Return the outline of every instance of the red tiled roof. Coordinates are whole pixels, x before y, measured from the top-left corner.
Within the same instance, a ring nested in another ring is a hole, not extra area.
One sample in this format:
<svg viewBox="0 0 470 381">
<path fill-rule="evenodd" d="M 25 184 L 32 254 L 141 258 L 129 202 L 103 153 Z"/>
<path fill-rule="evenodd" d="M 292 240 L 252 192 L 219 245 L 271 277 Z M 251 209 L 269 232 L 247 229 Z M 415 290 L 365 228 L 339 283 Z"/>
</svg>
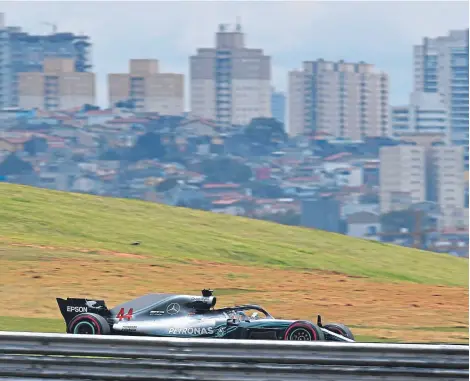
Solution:
<svg viewBox="0 0 470 381">
<path fill-rule="evenodd" d="M 141 123 L 145 123 L 149 121 L 147 119 L 139 118 L 117 118 L 119 119 L 114 119 L 110 121 L 109 121 L 106 123 L 113 124 L 122 124 Z"/>
<path fill-rule="evenodd" d="M 324 161 L 332 161 L 343 158 L 349 156 L 351 156 L 351 153 L 346 152 L 342 152 L 340 153 L 326 157 L 325 159 L 324 157 Z"/>
<path fill-rule="evenodd" d="M 52 116 L 51 117 L 51 118 L 57 120 L 66 121 L 73 120 L 74 118 L 74 117 L 67 115 L 54 115 Z"/>
<path fill-rule="evenodd" d="M 317 176 L 313 176 L 307 177 L 297 177 L 289 178 L 285 179 L 285 181 L 294 182 L 312 182 L 319 181 L 319 177 Z"/>
<path fill-rule="evenodd" d="M 261 205 L 268 204 L 272 204 L 276 202 L 276 199 L 257 199 L 256 198 L 255 203 Z"/>
<path fill-rule="evenodd" d="M 99 176 L 101 180 L 106 181 L 112 181 L 115 177 L 115 175 L 113 174 L 105 174 L 107 175 L 103 175 Z"/>
<path fill-rule="evenodd" d="M 207 125 L 211 127 L 216 127 L 216 123 L 213 122 L 209 120 L 201 118 L 197 118 L 195 119 L 191 119 L 180 123 L 180 126 L 184 126 L 192 123 L 197 122 Z"/>
<path fill-rule="evenodd" d="M 244 195 L 238 192 L 226 192 L 210 193 L 204 192 L 205 197 L 216 198 L 226 199 L 231 198 L 237 198 L 244 197 Z"/>
<path fill-rule="evenodd" d="M 27 137 L 23 137 L 21 138 L 0 138 L 0 140 L 6 141 L 7 142 L 11 144 L 23 144 L 31 138 Z"/>
<path fill-rule="evenodd" d="M 242 200 L 240 199 L 236 199 L 237 198 L 233 199 L 224 199 L 213 201 L 212 202 L 213 205 L 232 205 Z"/>
<path fill-rule="evenodd" d="M 90 116 L 107 115 L 113 115 L 113 111 L 111 110 L 93 110 L 86 112 L 86 115 Z"/>
<path fill-rule="evenodd" d="M 190 177 L 203 177 L 204 175 L 198 172 L 188 171 L 186 171 L 185 174 L 186 175 Z"/>
<path fill-rule="evenodd" d="M 66 146 L 65 142 L 55 141 L 50 141 L 52 142 L 48 142 L 48 145 L 52 148 L 65 148 Z"/>
<path fill-rule="evenodd" d="M 442 234 L 463 234 L 468 235 L 469 231 L 468 228 L 464 229 L 452 228 L 447 228 L 449 229 L 444 229 L 439 232 Z"/>
<path fill-rule="evenodd" d="M 44 135 L 40 136 L 47 140 L 48 143 L 57 142 L 65 142 L 65 140 L 66 139 L 55 136 L 46 135 L 42 134 Z"/>
<path fill-rule="evenodd" d="M 205 184 L 202 186 L 204 190 L 205 189 L 221 189 L 226 188 L 235 189 L 240 188 L 240 184 L 225 184 L 211 183 L 209 184 Z"/>
</svg>

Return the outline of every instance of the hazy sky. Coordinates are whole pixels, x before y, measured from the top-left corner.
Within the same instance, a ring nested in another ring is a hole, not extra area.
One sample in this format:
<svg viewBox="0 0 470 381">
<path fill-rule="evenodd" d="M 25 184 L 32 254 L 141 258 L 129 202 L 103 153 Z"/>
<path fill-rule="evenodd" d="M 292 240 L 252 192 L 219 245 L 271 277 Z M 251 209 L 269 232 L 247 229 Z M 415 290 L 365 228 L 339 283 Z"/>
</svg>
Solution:
<svg viewBox="0 0 470 381">
<path fill-rule="evenodd" d="M 364 61 L 372 63 L 390 75 L 392 104 L 407 102 L 412 86 L 412 45 L 420 43 L 423 36 L 437 36 L 447 34 L 449 29 L 467 29 L 469 22 L 469 2 L 405 1 L 224 1 L 63 1 L 0 1 L 0 11 L 5 13 L 7 26 L 20 26 L 30 33 L 47 33 L 52 28 L 42 22 L 57 23 L 59 31 L 81 32 L 90 36 L 93 42 L 92 59 L 95 71 L 98 75 L 98 104 L 106 107 L 106 72 L 127 72 L 129 58 L 159 58 L 162 71 L 188 73 L 188 56 L 194 54 L 197 47 L 210 47 L 214 45 L 215 33 L 219 23 L 235 23 L 237 15 L 241 18 L 247 47 L 264 48 L 265 53 L 272 56 L 272 84 L 281 90 L 286 91 L 288 70 L 300 67 L 303 60 L 314 59 Z"/>
</svg>

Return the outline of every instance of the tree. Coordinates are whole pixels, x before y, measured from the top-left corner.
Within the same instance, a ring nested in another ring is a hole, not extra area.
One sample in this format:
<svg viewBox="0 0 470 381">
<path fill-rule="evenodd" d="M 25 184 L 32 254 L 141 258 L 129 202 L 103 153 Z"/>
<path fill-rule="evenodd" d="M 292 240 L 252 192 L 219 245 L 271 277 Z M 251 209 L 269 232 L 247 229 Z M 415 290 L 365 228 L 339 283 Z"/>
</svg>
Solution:
<svg viewBox="0 0 470 381">
<path fill-rule="evenodd" d="M 100 110 L 100 107 L 89 104 L 84 104 L 82 108 L 82 110 L 83 112 L 94 111 Z"/>
<path fill-rule="evenodd" d="M 172 189 L 178 184 L 178 180 L 175 178 L 168 178 L 157 184 L 155 188 L 157 192 L 165 192 Z"/>
<path fill-rule="evenodd" d="M 397 238 L 403 237 L 402 230 L 409 233 L 421 233 L 425 234 L 424 231 L 433 228 L 436 222 L 434 220 L 431 216 L 423 211 L 410 209 L 405 209 L 407 210 L 394 211 L 381 215 L 380 220 L 384 241 L 391 241 Z"/>
<path fill-rule="evenodd" d="M 234 159 L 227 157 L 221 157 L 217 158 L 204 160 L 201 164 L 201 171 L 207 176 L 207 180 L 213 182 L 225 183 L 228 182 L 240 183 L 247 182 L 252 176 L 251 168 L 248 166 Z"/>
<path fill-rule="evenodd" d="M 253 196 L 257 197 L 266 198 L 280 198 L 284 196 L 283 190 L 277 185 L 266 183 L 259 181 L 253 181 L 250 185 L 252 192 Z"/>
<path fill-rule="evenodd" d="M 176 206 L 188 208 L 192 209 L 205 210 L 210 210 L 211 205 L 210 201 L 204 198 L 193 198 L 186 200 L 182 200 L 177 203 Z"/>
<path fill-rule="evenodd" d="M 263 146 L 269 146 L 276 145 L 283 142 L 287 141 L 287 135 L 284 129 L 284 125 L 275 118 L 270 118 L 261 117 L 257 118 L 253 118 L 250 123 L 245 130 L 245 135 L 251 143 L 257 143 Z"/>
<path fill-rule="evenodd" d="M 382 232 L 386 233 L 390 233 L 395 232 L 400 233 L 401 229 L 406 229 L 410 231 L 414 228 L 415 220 L 414 216 L 412 211 L 408 210 L 402 210 L 398 211 L 392 211 L 381 216 L 380 219 L 382 230 Z"/>
<path fill-rule="evenodd" d="M 139 137 L 135 145 L 131 148 L 128 156 L 130 161 L 137 161 L 147 159 L 160 159 L 164 157 L 165 153 L 165 148 L 162 143 L 160 135 L 152 132 L 149 132 Z"/>
<path fill-rule="evenodd" d="M 270 221 L 285 225 L 295 226 L 299 226 L 301 222 L 301 218 L 300 214 L 294 211 L 290 210 L 289 211 L 280 213 L 268 214 L 261 217 L 264 220 Z"/>
<path fill-rule="evenodd" d="M 28 153 L 31 156 L 36 156 L 37 154 L 38 153 L 47 151 L 48 147 L 47 141 L 45 138 L 39 137 L 32 137 L 32 138 L 24 143 L 24 151 Z"/>
<path fill-rule="evenodd" d="M 116 150 L 114 149 L 109 149 L 101 154 L 99 158 L 100 160 L 113 161 L 117 161 L 121 160 L 122 156 L 122 154 Z"/>
<path fill-rule="evenodd" d="M 378 204 L 379 202 L 379 198 L 378 194 L 374 193 L 365 193 L 365 194 L 359 196 L 360 203 L 365 204 Z"/>
<path fill-rule="evenodd" d="M 84 162 L 86 161 L 86 157 L 84 153 L 76 153 L 72 155 L 71 160 L 75 162 Z"/>
<path fill-rule="evenodd" d="M 135 109 L 135 100 L 131 99 L 126 99 L 128 100 L 122 100 L 115 103 L 114 105 L 116 108 L 120 108 L 131 109 L 131 110 Z"/>
<path fill-rule="evenodd" d="M 0 165 L 0 176 L 16 175 L 25 174 L 33 172 L 33 169 L 30 163 L 24 161 L 19 158 L 13 153 L 6 157 L 6 158 Z"/>
</svg>

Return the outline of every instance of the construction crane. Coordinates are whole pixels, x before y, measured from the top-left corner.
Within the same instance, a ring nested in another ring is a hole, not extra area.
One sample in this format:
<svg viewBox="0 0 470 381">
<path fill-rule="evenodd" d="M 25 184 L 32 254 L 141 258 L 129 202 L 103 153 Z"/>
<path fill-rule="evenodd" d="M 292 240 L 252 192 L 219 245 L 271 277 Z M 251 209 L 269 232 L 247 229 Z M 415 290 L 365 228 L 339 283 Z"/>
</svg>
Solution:
<svg viewBox="0 0 470 381">
<path fill-rule="evenodd" d="M 413 231 L 403 228 L 395 232 L 388 232 L 371 234 L 367 234 L 367 236 L 393 237 L 413 237 L 413 242 L 412 247 L 418 249 L 424 249 L 436 252 L 460 251 L 466 251 L 468 258 L 468 243 L 458 239 L 453 240 L 447 244 L 439 246 L 434 242 L 430 242 L 426 246 L 426 233 L 436 233 L 440 231 L 433 228 L 423 229 L 424 224 L 423 220 L 426 213 L 422 210 L 407 210 L 415 215 L 414 223 L 414 227 Z"/>
<path fill-rule="evenodd" d="M 412 247 L 419 249 L 424 249 L 425 243 L 425 238 L 427 233 L 433 233 L 439 231 L 435 229 L 423 229 L 423 221 L 424 211 L 420 210 L 415 210 L 411 212 L 415 215 L 414 227 L 413 231 L 409 231 L 405 228 L 399 231 L 395 232 L 389 232 L 373 234 L 373 235 L 383 237 L 391 236 L 395 237 L 399 236 L 406 237 L 413 237 L 413 242 Z"/>
<path fill-rule="evenodd" d="M 42 22 L 42 24 L 51 26 L 52 28 L 53 35 L 54 34 L 58 33 L 57 32 L 57 24 L 52 23 L 48 22 Z"/>
</svg>

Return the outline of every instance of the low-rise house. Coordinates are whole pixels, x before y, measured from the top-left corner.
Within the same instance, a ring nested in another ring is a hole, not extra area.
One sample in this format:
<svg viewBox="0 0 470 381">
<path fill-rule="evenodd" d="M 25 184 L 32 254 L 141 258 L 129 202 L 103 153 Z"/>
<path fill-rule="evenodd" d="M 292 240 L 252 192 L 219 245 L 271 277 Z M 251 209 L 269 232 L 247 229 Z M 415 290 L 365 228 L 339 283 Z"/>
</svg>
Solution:
<svg viewBox="0 0 470 381">
<path fill-rule="evenodd" d="M 240 216 L 245 215 L 247 206 L 245 201 L 241 199 L 223 199 L 221 200 L 217 200 L 212 202 L 211 212 L 223 214 L 237 215 Z"/>
<path fill-rule="evenodd" d="M 177 131 L 178 136 L 186 138 L 193 137 L 214 137 L 219 136 L 219 132 L 215 123 L 207 120 L 201 119 L 194 119 L 181 122 L 176 131 Z"/>
<path fill-rule="evenodd" d="M 254 214 L 259 216 L 269 214 L 275 214 L 291 212 L 300 213 L 300 201 L 293 198 L 279 198 L 277 199 L 258 199 L 254 200 Z"/>
<path fill-rule="evenodd" d="M 230 192 L 237 191 L 241 189 L 241 185 L 240 184 L 230 183 L 205 183 L 207 184 L 203 184 L 201 188 L 207 193 L 210 194 L 218 193 L 223 192 Z"/>
<path fill-rule="evenodd" d="M 37 186 L 44 188 L 63 191 L 68 191 L 73 183 L 74 177 L 73 175 L 67 175 L 66 173 L 50 172 L 40 172 Z"/>
<path fill-rule="evenodd" d="M 38 186 L 51 189 L 66 191 L 71 188 L 76 177 L 80 174 L 80 170 L 78 166 L 75 162 L 67 160 L 51 160 L 47 162 L 41 162 L 38 167 Z"/>
<path fill-rule="evenodd" d="M 38 174 L 35 172 L 31 172 L 31 173 L 15 175 L 11 175 L 5 176 L 5 177 L 4 181 L 10 183 L 15 184 L 19 184 L 31 186 L 37 186 L 39 179 Z"/>
<path fill-rule="evenodd" d="M 345 202 L 342 206 L 341 210 L 341 214 L 342 218 L 346 218 L 350 215 L 358 213 L 365 212 L 376 214 L 380 214 L 380 208 L 378 203 L 368 204 L 361 203 L 357 202 Z"/>
<path fill-rule="evenodd" d="M 102 125 L 107 123 L 113 120 L 116 116 L 112 109 L 107 109 L 105 110 L 94 110 L 83 113 L 83 118 L 85 119 L 86 123 L 87 126 L 94 125 Z"/>
<path fill-rule="evenodd" d="M 336 185 L 339 187 L 345 187 L 343 186 L 352 187 L 359 187 L 363 185 L 363 171 L 361 167 L 348 166 L 350 167 L 338 168 L 333 171 L 335 178 Z"/>
<path fill-rule="evenodd" d="M 346 217 L 347 227 L 347 235 L 358 238 L 373 240 L 380 240 L 380 215 L 376 213 L 368 212 L 364 211 L 350 214 Z"/>
<path fill-rule="evenodd" d="M 88 193 L 95 194 L 103 194 L 104 192 L 103 185 L 101 181 L 97 177 L 89 175 L 83 175 L 76 178 L 73 182 L 71 189 L 71 191 L 76 192 Z"/>
<path fill-rule="evenodd" d="M 145 131 L 145 127 L 148 122 L 148 119 L 131 117 L 124 118 L 115 118 L 106 122 L 105 125 L 109 127 L 118 131 L 129 131 L 133 130 L 140 131 Z"/>
<path fill-rule="evenodd" d="M 186 171 L 181 175 L 186 178 L 185 179 L 187 184 L 194 185 L 198 185 L 202 184 L 205 180 L 206 179 L 206 175 L 196 172 L 190 171 Z"/>
<path fill-rule="evenodd" d="M 170 196 L 165 199 L 171 202 L 171 205 L 203 205 L 207 200 L 204 194 L 198 187 L 185 184 L 180 184 L 172 190 L 171 195 L 167 195 Z"/>
<path fill-rule="evenodd" d="M 29 140 L 29 137 L 22 137 L 20 138 L 0 138 L 0 151 L 7 151 L 11 153 L 13 152 L 22 151 L 24 146 L 24 143 Z"/>
</svg>

